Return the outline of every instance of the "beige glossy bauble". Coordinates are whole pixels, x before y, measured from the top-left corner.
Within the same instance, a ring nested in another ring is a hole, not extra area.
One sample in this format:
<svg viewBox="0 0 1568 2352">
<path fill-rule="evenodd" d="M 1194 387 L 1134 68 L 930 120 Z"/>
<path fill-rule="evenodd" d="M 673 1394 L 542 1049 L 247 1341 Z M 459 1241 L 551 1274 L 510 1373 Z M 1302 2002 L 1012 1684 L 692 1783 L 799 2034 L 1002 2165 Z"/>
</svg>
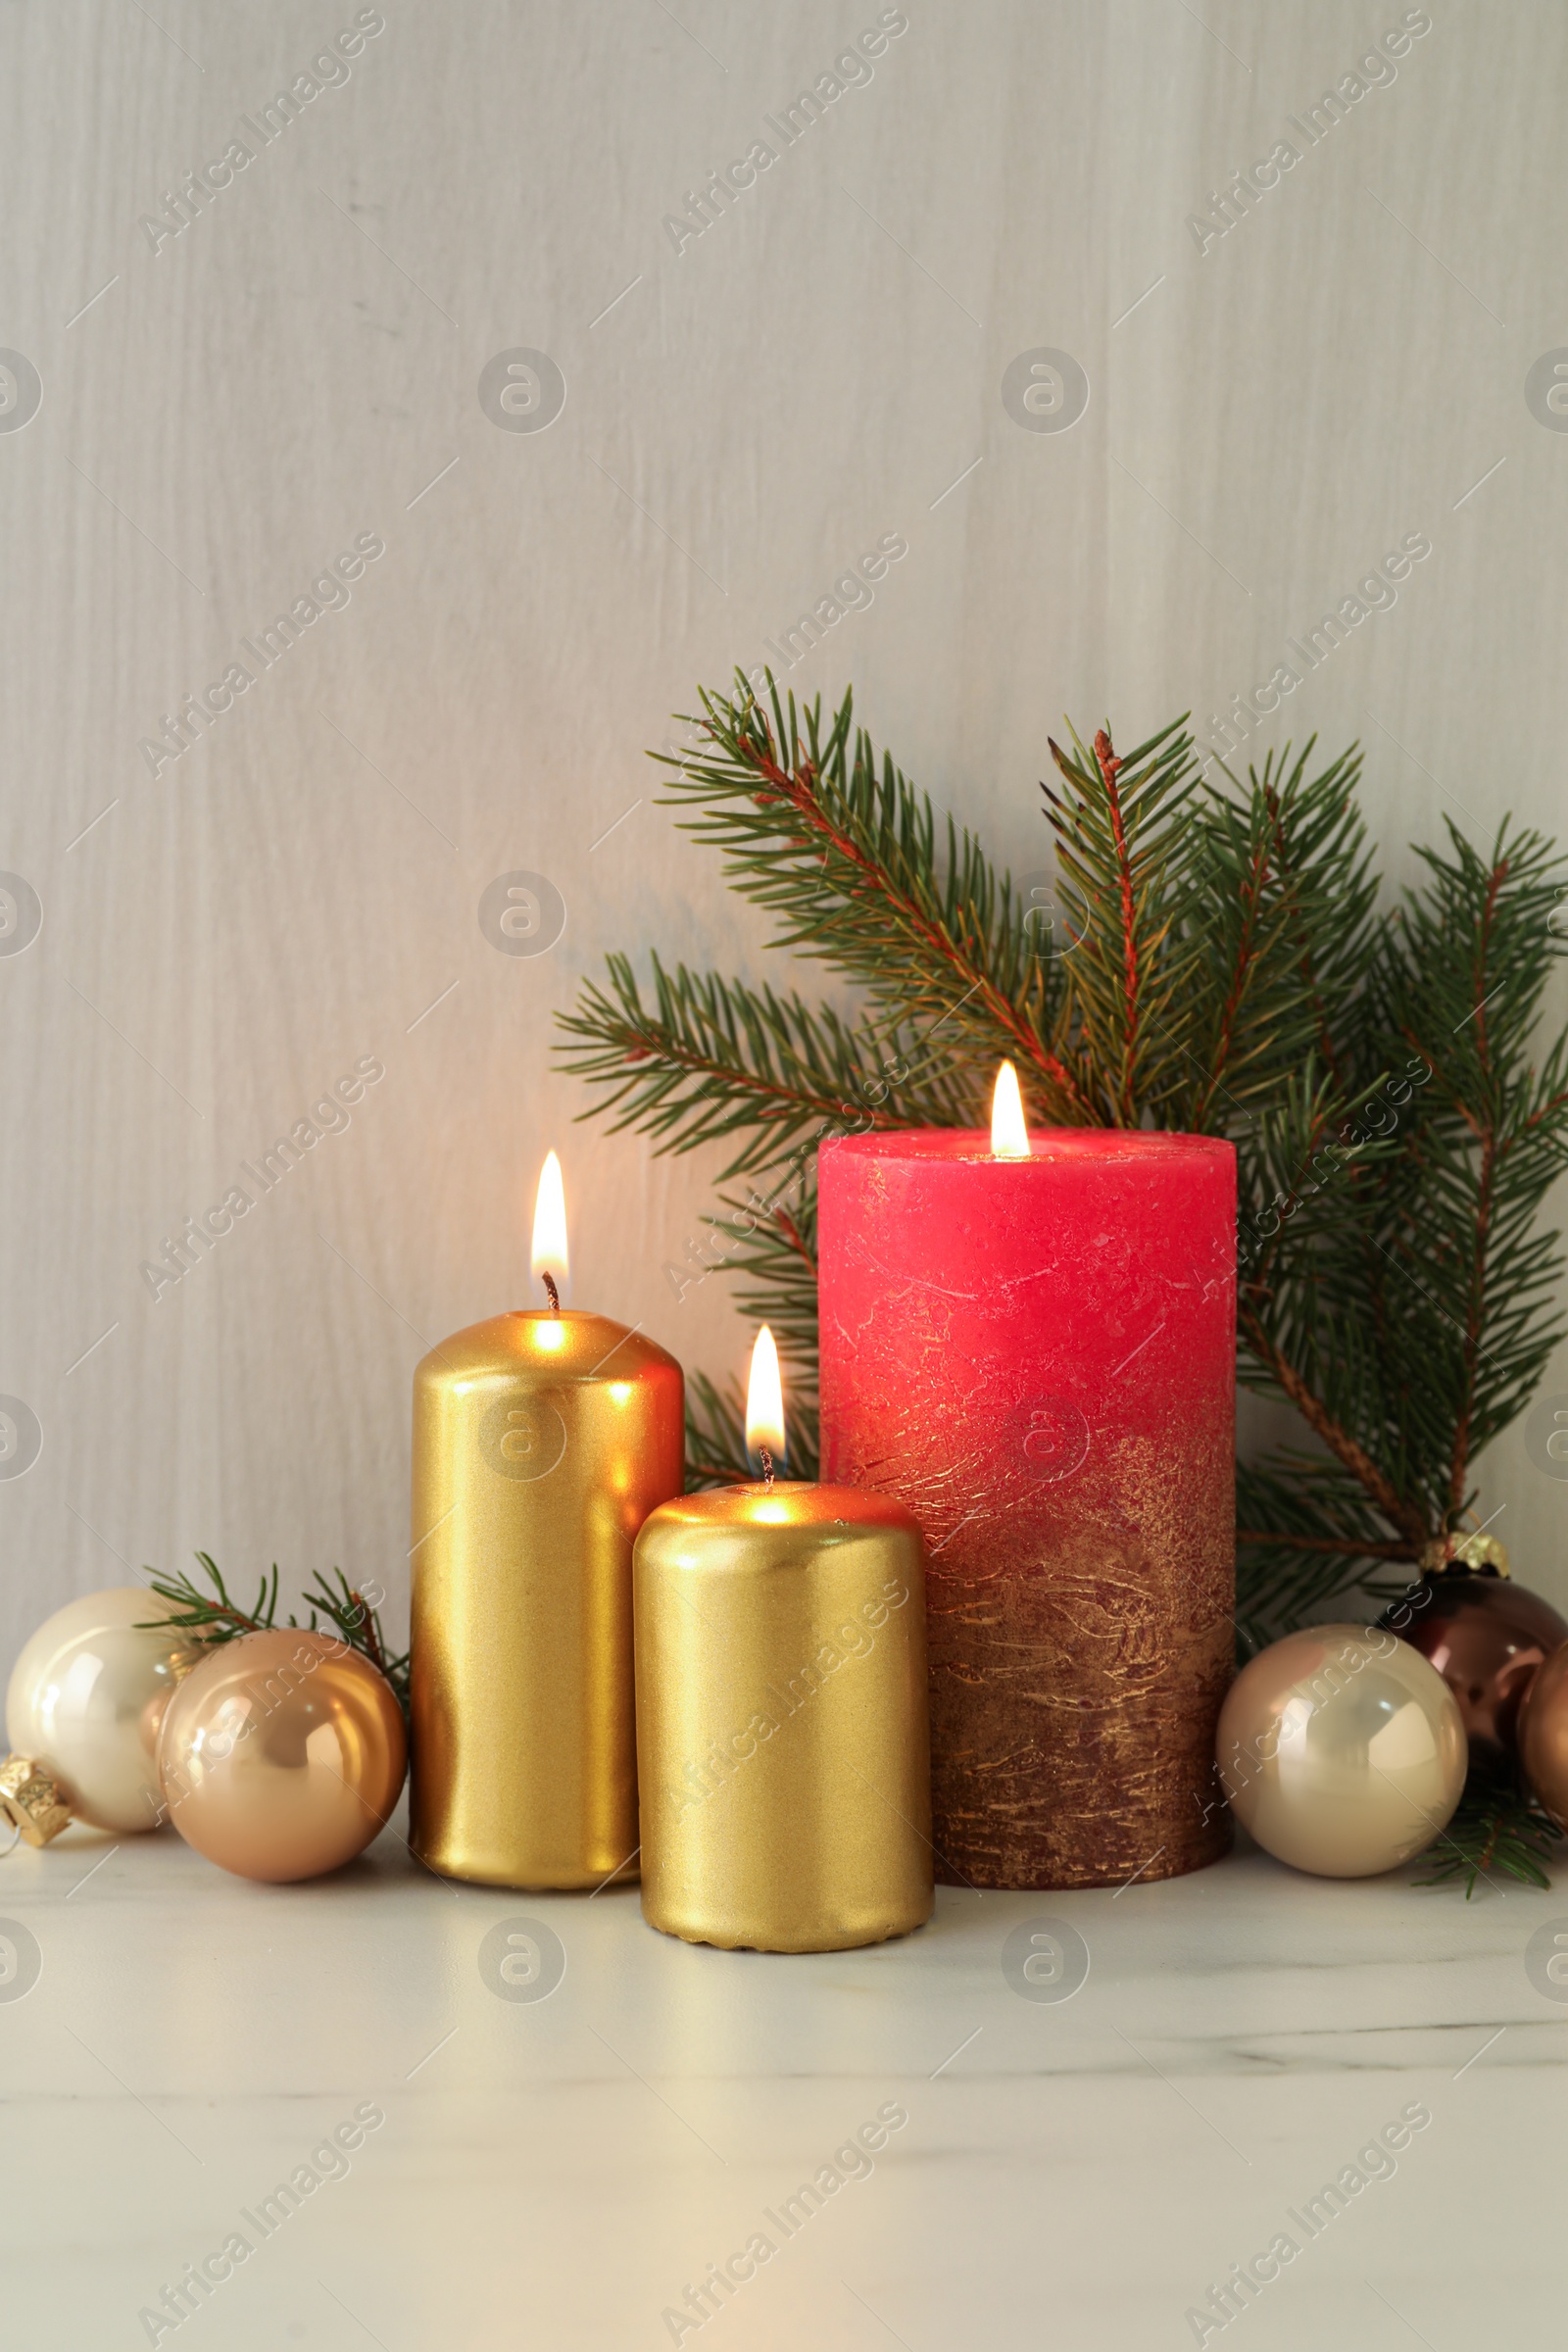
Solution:
<svg viewBox="0 0 1568 2352">
<path fill-rule="evenodd" d="M 13 1669 L 7 1692 L 6 1729 L 11 1749 L 50 1771 L 76 1819 L 122 1834 L 152 1830 L 162 1816 L 156 1749 L 162 1717 L 179 1679 L 203 1650 L 188 1631 L 174 1628 L 139 1630 L 142 1621 L 164 1620 L 172 1606 L 144 1587 L 106 1590 L 74 1600 L 51 1616 L 25 1643 Z"/>
<path fill-rule="evenodd" d="M 1559 1829 L 1568 1826 L 1568 1644 L 1565 1641 L 1544 1659 L 1531 1683 L 1520 1713 L 1518 1733 L 1519 1760 L 1529 1786 Z"/>
<path fill-rule="evenodd" d="M 183 1682 L 165 1717 L 159 1759 L 164 1795 L 174 1825 L 195 1849 L 234 1874 L 271 1883 L 318 1877 L 351 1860 L 379 1834 L 402 1789 L 407 1754 L 403 1715 L 388 1682 L 368 1661 L 332 1636 L 283 1628 L 247 1636 L 215 1649 Z"/>
<path fill-rule="evenodd" d="M 1446 1827 L 1463 1790 L 1468 1748 L 1459 1708 L 1446 1682 L 1426 1658 L 1387 1630 L 1332 1623 L 1285 1638 L 1251 1660 L 1233 1685 L 1220 1713 L 1215 1746 L 1220 1776 L 1237 1817 L 1267 1852 L 1298 1869 L 1335 1878 L 1360 1878 L 1389 1871 L 1418 1854 Z"/>
</svg>

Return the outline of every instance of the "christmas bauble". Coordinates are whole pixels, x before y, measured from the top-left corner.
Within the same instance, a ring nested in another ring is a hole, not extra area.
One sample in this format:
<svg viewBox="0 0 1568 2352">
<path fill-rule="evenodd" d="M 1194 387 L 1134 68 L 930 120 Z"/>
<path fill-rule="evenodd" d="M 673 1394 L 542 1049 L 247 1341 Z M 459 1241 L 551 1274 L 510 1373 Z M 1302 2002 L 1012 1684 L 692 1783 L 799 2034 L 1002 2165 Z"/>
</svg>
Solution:
<svg viewBox="0 0 1568 2352">
<path fill-rule="evenodd" d="M 1419 1582 L 1379 1620 L 1426 1656 L 1454 1692 L 1474 1758 L 1499 1765 L 1516 1750 L 1519 1708 L 1543 1660 L 1568 1638 L 1568 1622 L 1545 1600 L 1511 1581 L 1503 1546 L 1490 1536 L 1449 1538 L 1429 1548 Z"/>
<path fill-rule="evenodd" d="M 1221 1709 L 1216 1740 L 1219 1775 L 1239 1820 L 1268 1852 L 1298 1869 L 1332 1877 L 1356 1878 L 1388 1871 L 1415 1855 L 1446 1826 L 1462 1793 L 1468 1758 L 1463 1724 L 1454 1696 L 1431 1663 L 1385 1629 L 1335 1623 L 1288 1636 L 1252 1659 L 1235 1681 Z"/>
<path fill-rule="evenodd" d="M 145 1588 L 111 1589 L 73 1601 L 50 1617 L 24 1644 L 11 1675 L 5 1709 L 10 1748 L 49 1773 L 75 1819 L 122 1834 L 153 1829 L 162 1816 L 156 1755 L 161 1718 L 180 1677 L 204 1651 L 189 1631 L 148 1622 L 167 1620 L 172 1606 Z"/>
<path fill-rule="evenodd" d="M 1542 1664 L 1526 1695 L 1520 1713 L 1518 1732 L 1519 1761 L 1528 1784 L 1560 1830 L 1568 1827 L 1568 1644 L 1565 1641 Z"/>
<path fill-rule="evenodd" d="M 319 1876 L 351 1860 L 379 1833 L 401 1790 L 407 1755 L 403 1716 L 389 1683 L 367 1659 L 333 1636 L 280 1628 L 246 1636 L 213 1649 L 180 1686 L 165 1716 L 158 1759 L 164 1794 L 176 1829 L 200 1853 L 233 1873 L 262 1881 L 288 1882 Z"/>
</svg>

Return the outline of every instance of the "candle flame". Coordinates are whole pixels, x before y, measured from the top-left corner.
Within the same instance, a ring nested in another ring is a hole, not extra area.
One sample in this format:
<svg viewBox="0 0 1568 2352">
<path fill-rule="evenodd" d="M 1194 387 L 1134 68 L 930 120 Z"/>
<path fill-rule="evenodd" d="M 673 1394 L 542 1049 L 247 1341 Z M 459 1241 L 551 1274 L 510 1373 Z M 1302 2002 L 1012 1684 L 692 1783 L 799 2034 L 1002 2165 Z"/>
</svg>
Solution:
<svg viewBox="0 0 1568 2352">
<path fill-rule="evenodd" d="M 764 1449 L 779 1462 L 787 1450 L 780 1368 L 776 1346 L 769 1328 L 764 1325 L 758 1333 L 751 1363 L 746 1423 L 747 1450 L 755 1455 Z"/>
<path fill-rule="evenodd" d="M 993 1155 L 1002 1158 L 1022 1158 L 1030 1156 L 1030 1147 L 1016 1072 L 1011 1061 L 1003 1061 L 995 1083 L 992 1111 L 991 1146 Z"/>
<path fill-rule="evenodd" d="M 563 1289 L 569 1279 L 569 1261 L 562 1171 L 557 1153 L 553 1150 L 547 1154 L 538 1182 L 532 1239 L 531 1270 L 536 1281 L 548 1275 Z"/>
</svg>

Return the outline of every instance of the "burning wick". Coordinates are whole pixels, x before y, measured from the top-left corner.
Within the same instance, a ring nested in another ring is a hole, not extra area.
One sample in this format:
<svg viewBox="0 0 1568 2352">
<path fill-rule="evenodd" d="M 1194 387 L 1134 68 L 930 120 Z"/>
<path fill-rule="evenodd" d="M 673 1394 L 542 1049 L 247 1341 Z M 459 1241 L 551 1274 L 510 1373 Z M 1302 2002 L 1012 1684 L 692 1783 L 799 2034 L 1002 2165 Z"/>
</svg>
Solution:
<svg viewBox="0 0 1568 2352">
<path fill-rule="evenodd" d="M 531 1271 L 542 1280 L 547 1293 L 552 1316 L 560 1315 L 560 1296 L 557 1277 L 563 1282 L 569 1280 L 569 1260 L 563 1180 L 559 1157 L 553 1150 L 547 1155 L 538 1181 L 532 1241 Z"/>
<path fill-rule="evenodd" d="M 1008 1061 L 1004 1061 L 1000 1066 L 995 1084 L 993 1100 L 991 1148 L 994 1158 L 1026 1159 L 1032 1155 L 1015 1067 Z"/>
<path fill-rule="evenodd" d="M 764 1325 L 760 1331 L 754 1348 L 749 1384 L 745 1433 L 748 1452 L 755 1455 L 761 1463 L 765 1492 L 773 1489 L 776 1458 L 788 1454 L 780 1370 L 776 1348 L 770 1330 Z"/>
</svg>

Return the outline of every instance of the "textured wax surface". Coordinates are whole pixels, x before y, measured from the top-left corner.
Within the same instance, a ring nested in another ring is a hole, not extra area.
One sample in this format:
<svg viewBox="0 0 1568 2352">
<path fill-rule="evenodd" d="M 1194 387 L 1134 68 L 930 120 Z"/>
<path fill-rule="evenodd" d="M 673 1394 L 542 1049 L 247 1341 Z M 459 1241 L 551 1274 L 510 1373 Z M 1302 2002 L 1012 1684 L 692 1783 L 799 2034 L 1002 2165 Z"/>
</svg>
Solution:
<svg viewBox="0 0 1568 2352">
<path fill-rule="evenodd" d="M 824 1475 L 896 1494 L 917 1516 L 927 1540 L 935 1840 L 944 1877 L 989 1886 L 1085 1886 L 1174 1875 L 1216 1858 L 1229 1837 L 1212 1777 L 1214 1720 L 1230 1675 L 1234 1598 L 1235 1158 L 1231 1146 L 1205 1138 L 1076 1131 L 1035 1133 L 1029 1160 L 997 1161 L 981 1133 L 876 1135 L 829 1140 L 821 1146 L 819 1234 Z"/>
</svg>

